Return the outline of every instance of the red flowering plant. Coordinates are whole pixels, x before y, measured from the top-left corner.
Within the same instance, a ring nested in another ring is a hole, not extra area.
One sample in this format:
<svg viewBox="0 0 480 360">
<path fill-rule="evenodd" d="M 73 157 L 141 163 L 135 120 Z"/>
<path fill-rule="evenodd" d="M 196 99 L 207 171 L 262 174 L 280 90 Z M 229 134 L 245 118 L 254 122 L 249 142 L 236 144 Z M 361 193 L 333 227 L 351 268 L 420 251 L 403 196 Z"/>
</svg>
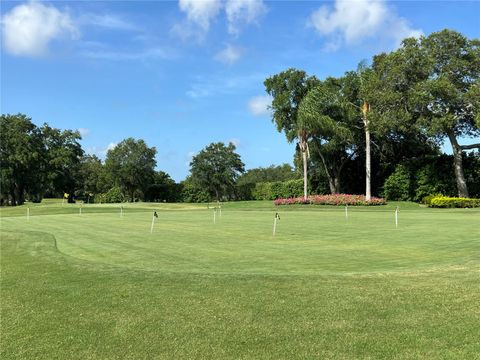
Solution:
<svg viewBox="0 0 480 360">
<path fill-rule="evenodd" d="M 365 206 L 382 205 L 386 205 L 386 199 L 380 198 L 372 197 L 370 201 L 366 200 L 364 195 L 336 194 L 331 195 L 311 195 L 306 198 L 302 197 L 292 198 L 278 199 L 274 201 L 274 205 L 284 205 L 303 204 L 326 205 L 333 205 L 338 206 L 343 205 L 349 205 L 353 206 L 357 205 Z"/>
</svg>

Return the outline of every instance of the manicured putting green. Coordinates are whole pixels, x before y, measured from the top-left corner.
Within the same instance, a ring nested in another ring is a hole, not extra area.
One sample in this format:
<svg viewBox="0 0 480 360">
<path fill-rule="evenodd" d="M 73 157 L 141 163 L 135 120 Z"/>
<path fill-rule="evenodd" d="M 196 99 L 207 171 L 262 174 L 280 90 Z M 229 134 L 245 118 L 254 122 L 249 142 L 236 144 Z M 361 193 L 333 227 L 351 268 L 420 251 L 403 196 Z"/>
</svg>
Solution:
<svg viewBox="0 0 480 360">
<path fill-rule="evenodd" d="M 400 212 L 398 229 L 395 225 L 394 211 L 390 209 L 374 208 L 369 210 L 350 208 L 347 221 L 343 208 L 326 208 L 295 211 L 280 208 L 281 219 L 278 223 L 275 238 L 272 233 L 275 210 L 243 211 L 227 205 L 218 213 L 214 224 L 214 210 L 202 208 L 180 210 L 164 209 L 159 205 L 152 235 L 150 231 L 153 210 L 137 207 L 125 208 L 121 218 L 120 210 L 113 207 L 83 206 L 82 215 L 78 213 L 63 215 L 36 215 L 33 207 L 28 222 L 25 217 L 3 218 L 3 229 L 46 232 L 53 235 L 56 239 L 58 249 L 65 254 L 79 259 L 129 268 L 175 272 L 265 274 L 291 274 L 364 273 L 426 269 L 432 267 L 462 264 L 478 260 L 480 227 L 472 225 L 478 220 L 479 212 L 470 210 L 458 211 L 406 210 Z"/>
</svg>

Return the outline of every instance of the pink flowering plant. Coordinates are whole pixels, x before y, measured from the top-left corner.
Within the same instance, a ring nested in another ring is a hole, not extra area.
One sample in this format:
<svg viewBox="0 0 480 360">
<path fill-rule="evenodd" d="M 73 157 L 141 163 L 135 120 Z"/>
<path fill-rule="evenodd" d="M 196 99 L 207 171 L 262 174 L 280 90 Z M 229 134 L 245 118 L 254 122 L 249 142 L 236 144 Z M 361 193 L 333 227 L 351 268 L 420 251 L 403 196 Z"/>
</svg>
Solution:
<svg viewBox="0 0 480 360">
<path fill-rule="evenodd" d="M 372 197 L 370 201 L 366 200 L 364 195 L 336 194 L 331 195 L 311 195 L 306 198 L 302 197 L 278 199 L 274 201 L 274 205 L 286 205 L 303 204 L 326 205 L 334 205 L 339 206 L 344 205 L 359 206 L 363 206 L 386 205 L 386 199 L 380 198 Z"/>
</svg>

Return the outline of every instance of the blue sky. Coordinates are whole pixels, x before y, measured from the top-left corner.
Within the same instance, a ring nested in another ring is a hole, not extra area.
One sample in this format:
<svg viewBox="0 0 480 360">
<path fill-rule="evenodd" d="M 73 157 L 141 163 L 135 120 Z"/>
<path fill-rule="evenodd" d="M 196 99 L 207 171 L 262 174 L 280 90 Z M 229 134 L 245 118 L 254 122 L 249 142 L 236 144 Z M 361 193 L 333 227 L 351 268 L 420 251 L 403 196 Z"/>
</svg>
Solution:
<svg viewBox="0 0 480 360">
<path fill-rule="evenodd" d="M 361 60 L 370 59 L 374 54 L 395 49 L 403 37 L 430 33 L 445 28 L 455 29 L 471 38 L 480 36 L 480 1 L 403 1 L 339 0 L 333 1 L 182 0 L 178 1 L 65 1 L 2 1 L 1 106 L 1 113 L 26 113 L 38 125 L 46 122 L 58 128 L 79 129 L 83 135 L 82 144 L 86 151 L 104 158 L 107 149 L 127 137 L 143 138 L 149 146 L 157 147 L 157 168 L 167 172 L 178 182 L 189 173 L 189 161 L 193 155 L 211 142 L 234 142 L 247 168 L 292 162 L 294 146 L 287 143 L 284 135 L 277 132 L 267 109 L 268 102 L 263 85 L 263 79 L 291 67 L 296 67 L 318 77 L 337 76 L 354 69 Z"/>
</svg>

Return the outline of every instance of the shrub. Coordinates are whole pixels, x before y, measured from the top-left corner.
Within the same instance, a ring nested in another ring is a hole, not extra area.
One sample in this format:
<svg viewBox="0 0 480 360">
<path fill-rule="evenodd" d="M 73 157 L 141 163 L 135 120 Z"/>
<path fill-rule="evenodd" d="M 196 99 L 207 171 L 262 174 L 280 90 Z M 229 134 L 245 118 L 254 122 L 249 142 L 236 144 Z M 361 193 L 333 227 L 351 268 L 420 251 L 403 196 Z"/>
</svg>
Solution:
<svg viewBox="0 0 480 360">
<path fill-rule="evenodd" d="M 105 193 L 98 194 L 98 196 L 95 196 L 95 202 L 106 203 L 120 203 L 125 201 L 125 198 L 122 191 L 119 187 L 113 187 Z"/>
<path fill-rule="evenodd" d="M 182 190 L 181 195 L 181 197 L 183 202 L 192 203 L 205 203 L 210 201 L 211 199 L 210 194 L 205 190 L 198 186 L 196 186 L 190 183 L 185 183 Z"/>
<path fill-rule="evenodd" d="M 411 184 L 409 171 L 406 167 L 402 165 L 398 165 L 393 173 L 385 180 L 384 187 L 384 195 L 387 199 L 392 200 L 406 201 L 410 200 L 410 190 Z"/>
<path fill-rule="evenodd" d="M 444 208 L 467 208 L 480 207 L 480 199 L 466 198 L 451 197 L 443 196 L 438 196 L 431 199 L 429 207 Z"/>
<path fill-rule="evenodd" d="M 263 183 L 256 183 L 252 193 L 254 199 L 257 200 L 272 200 L 271 193 L 271 183 L 267 182 Z"/>
<path fill-rule="evenodd" d="M 382 205 L 386 205 L 386 199 L 372 197 L 370 201 L 366 200 L 364 195 L 335 194 L 333 195 L 313 195 L 309 196 L 305 199 L 304 197 L 278 199 L 274 201 L 274 205 L 283 205 L 304 204 L 327 205 L 337 205 L 335 206 L 344 205 L 349 205 L 356 206 L 361 205 L 365 206 Z"/>
<path fill-rule="evenodd" d="M 454 179 L 452 175 L 450 167 L 446 169 L 436 164 L 427 164 L 418 170 L 415 176 L 415 188 L 414 201 L 419 201 L 423 202 L 423 199 L 433 194 L 440 194 L 455 195 L 455 188 Z"/>
</svg>

